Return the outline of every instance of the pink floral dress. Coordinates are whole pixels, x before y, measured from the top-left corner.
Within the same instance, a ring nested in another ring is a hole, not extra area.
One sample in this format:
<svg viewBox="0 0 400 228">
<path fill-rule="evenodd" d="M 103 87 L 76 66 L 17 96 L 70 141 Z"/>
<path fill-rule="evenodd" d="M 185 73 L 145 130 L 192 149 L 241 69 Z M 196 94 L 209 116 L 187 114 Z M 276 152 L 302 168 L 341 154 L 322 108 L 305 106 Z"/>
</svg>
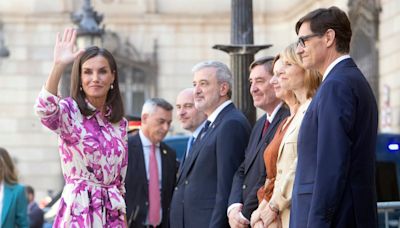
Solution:
<svg viewBox="0 0 400 228">
<path fill-rule="evenodd" d="M 127 167 L 127 122 L 124 118 L 118 123 L 112 124 L 98 112 L 86 117 L 81 114 L 77 104 L 72 98 L 61 99 L 51 94 L 43 88 L 38 97 L 35 106 L 35 110 L 44 126 L 57 133 L 59 137 L 59 151 L 61 159 L 62 170 L 65 182 L 58 212 L 52 227 L 125 227 L 125 203 L 124 199 L 125 189 L 124 185 Z M 90 103 L 88 107 L 94 108 Z"/>
</svg>

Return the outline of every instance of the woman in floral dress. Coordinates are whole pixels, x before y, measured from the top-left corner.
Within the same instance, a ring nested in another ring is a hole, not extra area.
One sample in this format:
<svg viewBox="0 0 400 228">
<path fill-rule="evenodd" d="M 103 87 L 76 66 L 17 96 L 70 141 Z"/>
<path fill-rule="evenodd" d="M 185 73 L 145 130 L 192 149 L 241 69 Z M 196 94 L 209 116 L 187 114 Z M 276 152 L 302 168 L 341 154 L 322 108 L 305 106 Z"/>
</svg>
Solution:
<svg viewBox="0 0 400 228">
<path fill-rule="evenodd" d="M 59 209 L 53 227 L 126 227 L 124 194 L 125 190 L 124 185 L 127 166 L 127 122 L 123 117 L 123 106 L 118 84 L 118 75 L 115 60 L 107 50 L 96 47 L 91 47 L 85 50 L 74 50 L 76 35 L 75 29 L 65 29 L 63 36 L 57 35 L 54 51 L 53 67 L 48 78 L 37 99 L 35 106 L 35 110 L 44 125 L 59 135 L 59 150 L 65 184 L 61 199 Z M 66 67 L 74 61 L 71 77 L 71 97 L 62 99 L 57 96 L 58 85 Z"/>
</svg>

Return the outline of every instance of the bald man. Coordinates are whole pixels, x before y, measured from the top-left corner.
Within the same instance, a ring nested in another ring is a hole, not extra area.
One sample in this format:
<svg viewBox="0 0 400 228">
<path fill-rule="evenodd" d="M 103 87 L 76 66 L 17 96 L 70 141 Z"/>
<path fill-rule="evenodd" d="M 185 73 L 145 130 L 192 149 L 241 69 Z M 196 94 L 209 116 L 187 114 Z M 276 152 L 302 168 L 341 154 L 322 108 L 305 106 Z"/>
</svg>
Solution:
<svg viewBox="0 0 400 228">
<path fill-rule="evenodd" d="M 176 112 L 179 120 L 183 129 L 188 130 L 191 134 L 191 138 L 189 138 L 187 149 L 185 153 L 181 159 L 181 163 L 180 170 L 182 167 L 185 159 L 190 152 L 190 148 L 200 132 L 207 117 L 205 113 L 196 109 L 194 105 L 194 101 L 193 88 L 186 88 L 179 93 L 176 99 Z"/>
</svg>

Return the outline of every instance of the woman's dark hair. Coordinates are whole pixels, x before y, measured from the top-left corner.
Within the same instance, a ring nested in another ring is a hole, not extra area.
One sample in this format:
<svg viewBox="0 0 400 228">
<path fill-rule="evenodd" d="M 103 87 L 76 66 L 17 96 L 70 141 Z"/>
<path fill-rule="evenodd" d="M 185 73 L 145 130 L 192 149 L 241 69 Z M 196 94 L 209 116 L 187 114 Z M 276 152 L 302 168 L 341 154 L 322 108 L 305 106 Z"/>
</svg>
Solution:
<svg viewBox="0 0 400 228">
<path fill-rule="evenodd" d="M 339 9 L 338 7 L 333 6 L 329 8 L 320 8 L 313 11 L 309 13 L 300 19 L 296 24 L 296 33 L 298 34 L 300 28 L 303 23 L 308 22 L 310 23 L 310 28 L 312 32 L 318 34 L 323 35 L 329 29 L 335 30 L 336 44 L 336 50 L 340 53 L 349 53 L 350 49 L 350 43 L 352 34 L 351 25 L 346 13 Z"/>
<path fill-rule="evenodd" d="M 107 96 L 105 105 L 111 108 L 111 115 L 106 118 L 112 123 L 117 123 L 122 119 L 124 115 L 124 111 L 123 104 L 119 88 L 118 77 L 117 65 L 114 58 L 110 52 L 103 48 L 100 48 L 96 46 L 93 46 L 86 49 L 84 53 L 79 57 L 81 58 L 76 59 L 73 65 L 71 77 L 71 84 L 70 95 L 77 103 L 81 112 L 85 116 L 93 115 L 94 111 L 89 108 L 85 100 L 86 94 L 80 88 L 82 84 L 81 78 L 82 68 L 83 63 L 92 58 L 100 55 L 104 57 L 107 61 L 111 70 L 114 74 L 113 89 L 109 89 Z"/>
</svg>

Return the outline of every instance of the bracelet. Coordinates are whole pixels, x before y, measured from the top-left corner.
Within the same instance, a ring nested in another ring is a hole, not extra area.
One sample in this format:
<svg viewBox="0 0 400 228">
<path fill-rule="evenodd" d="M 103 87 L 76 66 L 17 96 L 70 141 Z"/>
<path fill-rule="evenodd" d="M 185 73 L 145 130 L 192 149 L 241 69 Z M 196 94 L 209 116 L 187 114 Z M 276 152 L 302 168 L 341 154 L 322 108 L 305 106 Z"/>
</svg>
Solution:
<svg viewBox="0 0 400 228">
<path fill-rule="evenodd" d="M 279 214 L 279 210 L 273 203 L 269 202 L 268 204 L 270 209 L 274 212 L 278 214 Z"/>
</svg>

